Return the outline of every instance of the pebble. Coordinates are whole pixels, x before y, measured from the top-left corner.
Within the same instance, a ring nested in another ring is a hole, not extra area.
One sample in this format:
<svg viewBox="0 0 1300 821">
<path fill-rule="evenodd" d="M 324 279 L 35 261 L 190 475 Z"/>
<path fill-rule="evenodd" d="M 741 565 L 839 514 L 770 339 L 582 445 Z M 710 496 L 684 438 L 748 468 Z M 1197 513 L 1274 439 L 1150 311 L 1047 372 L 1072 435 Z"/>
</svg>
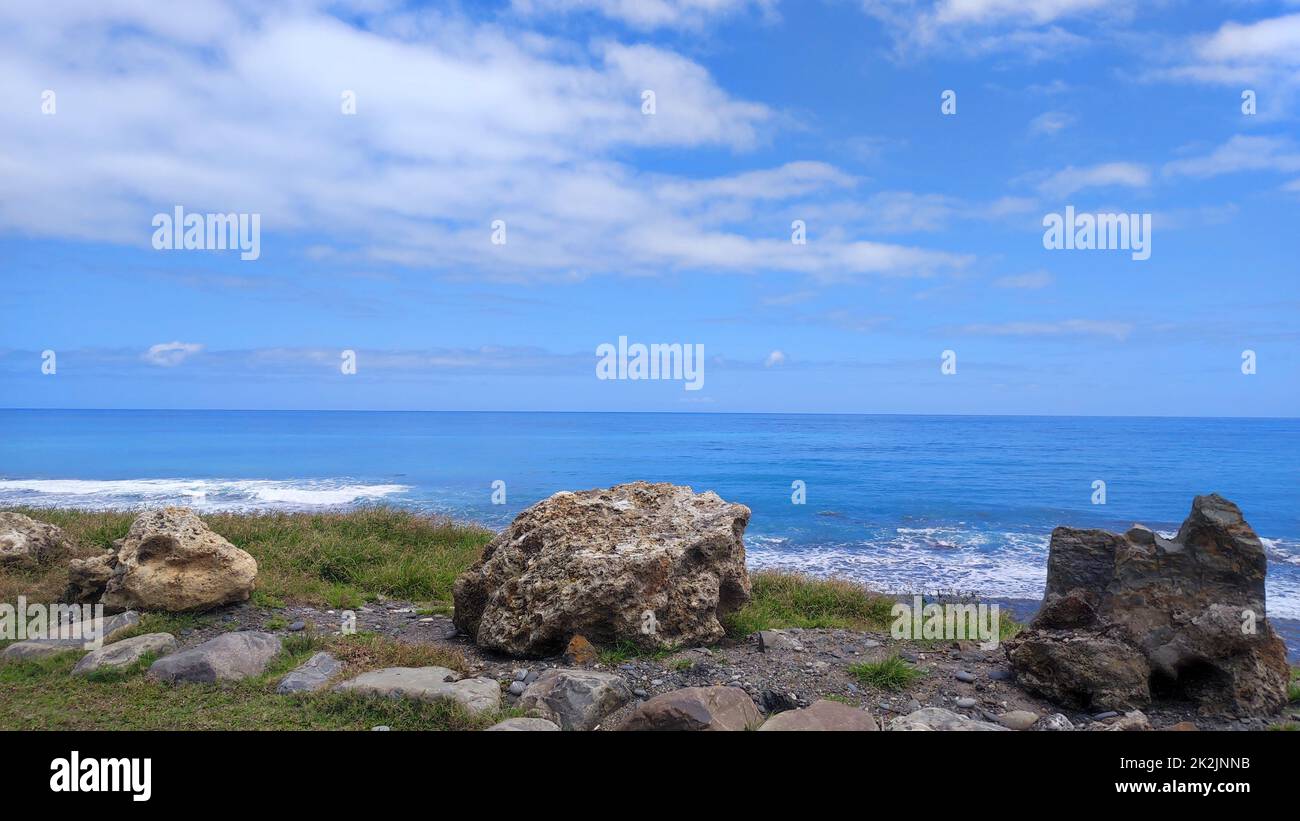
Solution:
<svg viewBox="0 0 1300 821">
<path fill-rule="evenodd" d="M 976 680 L 976 676 L 968 671 L 962 670 L 957 672 L 956 672 L 954 677 L 959 681 L 968 683 L 972 683 Z"/>
<path fill-rule="evenodd" d="M 371 728 L 372 731 L 390 731 L 391 727 L 384 725 L 378 725 Z"/>
<path fill-rule="evenodd" d="M 511 683 L 508 688 L 508 692 L 512 695 L 519 696 L 523 694 L 527 686 L 522 680 L 516 680 Z"/>
<path fill-rule="evenodd" d="M 1075 729 L 1073 723 L 1063 714 L 1057 713 L 1044 717 L 1039 721 L 1037 726 L 1046 731 L 1067 731 Z"/>
<path fill-rule="evenodd" d="M 1024 710 L 1015 710 L 997 717 L 999 723 L 1013 730 L 1027 730 L 1039 720 L 1040 716 L 1035 713 Z"/>
<path fill-rule="evenodd" d="M 297 621 L 289 625 L 288 630 L 292 632 L 298 632 L 304 630 L 306 625 L 303 621 Z"/>
<path fill-rule="evenodd" d="M 632 691 L 635 697 L 643 699 L 648 697 L 648 691 L 639 688 Z"/>
<path fill-rule="evenodd" d="M 996 681 L 1011 681 L 1014 677 L 1014 673 L 1010 670 L 998 668 L 989 673 L 989 678 Z"/>
<path fill-rule="evenodd" d="M 1092 716 L 1093 720 L 1097 721 L 1101 721 L 1118 716 L 1120 714 L 1116 711 L 1107 711 L 1105 712 L 1099 713 Z"/>
<path fill-rule="evenodd" d="M 512 676 L 512 681 L 522 681 L 526 679 L 529 671 L 525 668 L 514 669 Z"/>
<path fill-rule="evenodd" d="M 967 709 L 975 707 L 978 703 L 976 699 L 968 697 L 959 697 L 955 702 L 957 707 Z"/>
</svg>

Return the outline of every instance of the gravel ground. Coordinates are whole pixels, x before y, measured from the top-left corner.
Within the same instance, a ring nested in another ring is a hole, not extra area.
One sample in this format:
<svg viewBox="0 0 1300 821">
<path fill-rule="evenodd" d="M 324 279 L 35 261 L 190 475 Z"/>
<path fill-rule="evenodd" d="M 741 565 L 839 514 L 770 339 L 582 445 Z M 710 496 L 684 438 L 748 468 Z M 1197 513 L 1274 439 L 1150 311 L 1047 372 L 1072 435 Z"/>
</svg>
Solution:
<svg viewBox="0 0 1300 821">
<path fill-rule="evenodd" d="M 601 729 L 616 729 L 641 700 L 682 687 L 726 685 L 743 687 L 766 714 L 803 706 L 828 696 L 866 709 L 881 723 L 927 706 L 938 706 L 980 720 L 995 721 L 997 715 L 1018 709 L 1045 715 L 1062 712 L 1080 730 L 1112 721 L 1061 708 L 1028 693 L 1016 685 L 1002 648 L 982 650 L 973 642 L 916 642 L 892 640 L 887 634 L 836 629 L 781 630 L 792 648 L 762 651 L 756 636 L 715 646 L 689 649 L 661 658 L 634 658 L 614 664 L 593 664 L 592 668 L 620 673 L 638 698 L 603 721 Z M 472 674 L 495 677 L 507 689 L 517 670 L 526 669 L 536 674 L 547 668 L 570 666 L 560 658 L 522 660 L 483 650 L 458 633 L 447 615 L 422 613 L 415 603 L 388 601 L 356 609 L 356 630 L 379 633 L 404 642 L 436 644 L 463 653 Z M 183 649 L 224 632 L 241 629 L 268 630 L 286 635 L 311 625 L 319 634 L 331 634 L 341 630 L 342 610 L 291 605 L 276 610 L 245 603 L 210 613 L 204 624 L 177 637 Z M 1190 720 L 1201 730 L 1263 729 L 1300 711 L 1296 706 L 1273 718 L 1237 720 L 1197 714 L 1191 706 L 1167 704 L 1144 711 L 1157 730 Z M 864 685 L 848 670 L 852 664 L 879 660 L 896 653 L 925 673 L 901 691 L 890 691 Z M 505 690 L 505 704 L 512 704 L 516 697 Z"/>
</svg>

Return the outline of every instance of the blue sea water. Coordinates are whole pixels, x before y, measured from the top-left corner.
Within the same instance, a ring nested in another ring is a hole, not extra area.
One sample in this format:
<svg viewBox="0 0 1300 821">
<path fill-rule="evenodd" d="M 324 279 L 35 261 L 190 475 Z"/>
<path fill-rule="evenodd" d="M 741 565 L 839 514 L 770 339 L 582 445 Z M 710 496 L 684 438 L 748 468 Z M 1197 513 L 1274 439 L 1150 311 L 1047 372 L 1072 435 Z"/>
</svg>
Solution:
<svg viewBox="0 0 1300 821">
<path fill-rule="evenodd" d="M 686 484 L 750 506 L 754 513 L 746 538 L 750 564 L 853 577 L 890 592 L 961 591 L 997 598 L 1038 599 L 1043 589 L 1049 532 L 1056 524 L 1123 529 L 1138 521 L 1160 531 L 1175 531 L 1197 494 L 1218 492 L 1238 503 L 1269 549 L 1269 616 L 1300 619 L 1300 507 L 1297 503 L 1300 420 L 683 414 L 0 410 L 0 507 L 18 505 L 134 508 L 180 503 L 204 510 L 315 509 L 381 502 L 439 512 L 500 528 L 525 507 L 557 491 L 592 488 L 638 479 Z M 505 482 L 506 505 L 492 504 L 492 483 Z M 806 483 L 806 504 L 792 504 L 793 482 Z M 1106 482 L 1106 504 L 1092 504 L 1095 480 Z"/>
</svg>

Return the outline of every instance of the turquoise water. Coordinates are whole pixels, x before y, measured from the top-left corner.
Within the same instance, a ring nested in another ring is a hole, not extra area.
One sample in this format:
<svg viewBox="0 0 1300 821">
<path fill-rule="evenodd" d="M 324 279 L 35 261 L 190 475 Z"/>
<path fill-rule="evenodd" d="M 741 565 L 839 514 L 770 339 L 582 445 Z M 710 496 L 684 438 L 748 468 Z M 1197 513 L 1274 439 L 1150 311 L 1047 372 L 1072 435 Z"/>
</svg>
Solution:
<svg viewBox="0 0 1300 821">
<path fill-rule="evenodd" d="M 1300 619 L 1300 507 L 1297 503 L 1300 420 L 674 414 L 456 413 L 160 411 L 2 411 L 0 415 L 0 505 L 132 507 L 179 503 L 202 509 L 314 509 L 380 502 L 441 512 L 499 527 L 527 506 L 559 490 L 591 488 L 639 479 L 687 484 L 751 506 L 754 513 L 746 540 L 751 565 L 851 576 L 892 591 L 960 590 L 990 597 L 1036 599 L 1042 594 L 1049 531 L 1058 524 L 1122 529 L 1137 521 L 1166 532 L 1177 529 L 1195 494 L 1218 491 L 1239 504 L 1270 550 L 1269 615 Z M 794 481 L 806 483 L 806 504 L 791 503 Z M 492 483 L 505 482 L 506 504 L 492 504 Z M 1096 479 L 1106 482 L 1106 504 L 1092 504 Z"/>
</svg>

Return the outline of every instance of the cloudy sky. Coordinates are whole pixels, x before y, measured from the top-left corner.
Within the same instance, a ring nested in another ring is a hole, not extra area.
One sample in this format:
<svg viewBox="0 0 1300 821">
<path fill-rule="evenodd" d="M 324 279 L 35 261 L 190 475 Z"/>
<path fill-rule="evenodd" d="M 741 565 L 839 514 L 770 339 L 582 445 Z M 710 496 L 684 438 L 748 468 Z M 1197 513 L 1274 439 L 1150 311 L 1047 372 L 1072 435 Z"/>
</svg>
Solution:
<svg viewBox="0 0 1300 821">
<path fill-rule="evenodd" d="M 494 2 L 257 2 L 105 0 L 0 7 L 0 406 L 704 411 L 1291 416 L 1300 411 L 1300 2 L 1131 0 L 506 0 Z M 681 382 L 598 381 L 595 349 L 624 335 L 631 341 L 703 344 L 707 361 L 703 390 L 685 391 Z M 1127 250 L 1046 250 L 1043 217 L 1065 210 L 1152 215 L 1151 258 L 1135 261 Z M 260 214 L 260 257 L 244 261 L 236 250 L 155 250 L 153 218 L 178 206 L 192 213 Z M 356 351 L 357 373 L 341 373 L 342 351 Z M 942 352 L 956 352 L 956 374 L 940 373 Z M 1241 373 L 1245 350 L 1255 352 L 1256 374 Z M 790 241 L 795 221 L 806 226 L 806 244 Z M 55 352 L 55 374 L 42 373 L 44 351 Z"/>
</svg>

